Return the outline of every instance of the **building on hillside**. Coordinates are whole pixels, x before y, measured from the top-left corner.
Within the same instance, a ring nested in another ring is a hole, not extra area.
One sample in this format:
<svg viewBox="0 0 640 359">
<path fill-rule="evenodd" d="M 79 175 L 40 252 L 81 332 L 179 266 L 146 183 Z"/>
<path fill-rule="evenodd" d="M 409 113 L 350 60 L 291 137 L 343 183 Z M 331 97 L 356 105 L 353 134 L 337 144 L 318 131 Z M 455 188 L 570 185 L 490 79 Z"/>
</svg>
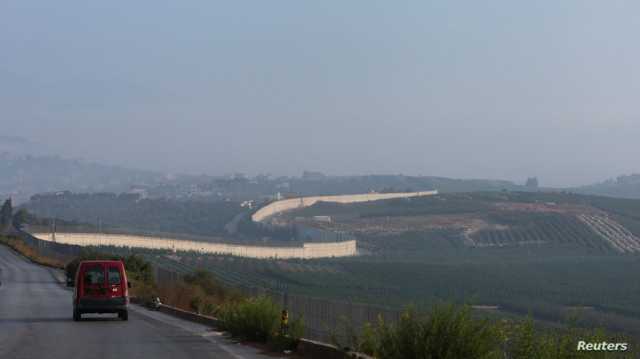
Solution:
<svg viewBox="0 0 640 359">
<path fill-rule="evenodd" d="M 148 192 L 146 188 L 139 186 L 132 186 L 128 192 L 126 193 L 131 194 L 136 194 L 138 195 L 140 199 L 144 199 L 148 197 Z"/>
</svg>

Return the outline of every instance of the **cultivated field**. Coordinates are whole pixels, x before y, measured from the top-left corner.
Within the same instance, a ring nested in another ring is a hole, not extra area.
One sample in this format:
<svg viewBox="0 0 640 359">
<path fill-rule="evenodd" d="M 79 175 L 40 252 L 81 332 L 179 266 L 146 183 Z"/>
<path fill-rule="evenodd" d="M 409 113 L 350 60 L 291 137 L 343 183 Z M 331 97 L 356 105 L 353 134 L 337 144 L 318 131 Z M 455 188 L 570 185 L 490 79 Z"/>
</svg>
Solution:
<svg viewBox="0 0 640 359">
<path fill-rule="evenodd" d="M 593 231 L 606 240 L 613 248 L 622 253 L 640 252 L 640 239 L 633 234 L 619 223 L 605 215 L 594 215 L 582 214 L 578 216 L 581 221 L 588 225 Z"/>
<path fill-rule="evenodd" d="M 477 193 L 471 194 L 440 195 L 427 198 L 410 198 L 364 204 L 350 205 L 319 203 L 311 207 L 294 211 L 286 214 L 289 221 L 329 230 L 351 233 L 359 237 L 363 248 L 370 248 L 375 252 L 382 252 L 388 246 L 375 238 L 401 236 L 406 233 L 422 233 L 426 239 L 447 233 L 445 241 L 455 241 L 459 245 L 478 248 L 503 247 L 519 247 L 549 245 L 573 246 L 595 252 L 606 253 L 611 251 L 621 253 L 635 253 L 640 251 L 640 238 L 632 233 L 632 228 L 638 228 L 640 220 L 604 209 L 599 198 L 543 194 L 536 198 L 534 194 L 496 194 Z M 329 217 L 331 221 L 322 222 L 313 220 L 314 216 Z"/>
</svg>

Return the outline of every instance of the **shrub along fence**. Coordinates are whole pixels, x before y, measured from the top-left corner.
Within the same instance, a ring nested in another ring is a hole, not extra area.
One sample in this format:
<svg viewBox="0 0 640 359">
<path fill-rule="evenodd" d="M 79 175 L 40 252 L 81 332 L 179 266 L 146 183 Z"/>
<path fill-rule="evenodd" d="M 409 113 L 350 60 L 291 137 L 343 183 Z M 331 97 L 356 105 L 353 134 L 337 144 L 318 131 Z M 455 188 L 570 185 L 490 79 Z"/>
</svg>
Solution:
<svg viewBox="0 0 640 359">
<path fill-rule="evenodd" d="M 400 319 L 402 311 L 397 309 L 355 302 L 332 300 L 295 294 L 269 288 L 234 284 L 233 287 L 250 297 L 267 296 L 277 305 L 288 310 L 292 317 L 303 317 L 305 337 L 309 339 L 328 342 L 337 340 L 341 343 L 351 343 L 351 333 L 356 333 L 367 323 L 375 323 L 381 315 L 387 323 L 395 323 Z M 155 266 L 157 282 L 166 284 L 179 281 L 182 275 L 189 273 L 160 266 Z"/>
<path fill-rule="evenodd" d="M 326 341 L 333 341 L 337 340 L 341 343 L 350 343 L 351 333 L 359 333 L 363 325 L 376 322 L 379 316 L 383 317 L 387 323 L 395 323 L 400 319 L 401 311 L 395 309 L 361 303 L 356 303 L 348 301 L 339 301 L 300 295 L 277 291 L 264 288 L 246 287 L 240 289 L 248 295 L 267 295 L 276 303 L 285 308 L 293 315 L 303 317 L 305 326 L 305 337 L 315 340 Z"/>
<path fill-rule="evenodd" d="M 401 314 L 400 310 L 384 307 L 346 301 L 339 301 L 294 294 L 285 291 L 262 287 L 240 285 L 236 283 L 232 287 L 251 297 L 266 296 L 272 299 L 274 303 L 283 308 L 287 309 L 292 317 L 303 317 L 305 337 L 309 339 L 328 342 L 337 340 L 341 343 L 350 343 L 350 334 L 359 332 L 364 323 L 375 323 L 380 315 L 389 323 L 394 323 L 398 321 Z M 41 240 L 25 232 L 20 232 L 20 236 L 24 242 L 35 250 L 41 255 L 58 259 L 62 261 L 69 261 L 81 253 L 83 247 Z M 168 266 L 171 261 L 167 261 L 166 266 L 159 263 L 154 263 L 156 283 L 166 284 L 180 281 L 183 275 L 189 273 L 186 268 L 175 269 Z"/>
</svg>

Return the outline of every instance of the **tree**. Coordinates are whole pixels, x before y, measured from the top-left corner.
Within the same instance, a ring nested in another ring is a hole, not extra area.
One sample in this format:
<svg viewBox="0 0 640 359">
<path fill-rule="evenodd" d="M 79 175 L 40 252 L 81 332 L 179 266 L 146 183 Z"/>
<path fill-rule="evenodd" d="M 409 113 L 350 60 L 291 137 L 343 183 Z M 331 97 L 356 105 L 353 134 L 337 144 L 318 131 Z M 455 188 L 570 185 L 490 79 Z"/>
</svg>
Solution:
<svg viewBox="0 0 640 359">
<path fill-rule="evenodd" d="M 11 198 L 8 198 L 4 203 L 1 209 L 0 210 L 0 231 L 6 231 L 10 226 L 12 221 L 13 213 L 12 202 Z"/>
<path fill-rule="evenodd" d="M 134 254 L 124 258 L 124 263 L 127 271 L 130 272 L 133 279 L 146 283 L 153 283 L 154 277 L 153 269 L 150 263 L 141 256 Z"/>
<path fill-rule="evenodd" d="M 17 211 L 13 216 L 12 222 L 14 227 L 18 230 L 22 228 L 23 224 L 29 223 L 30 218 L 31 216 L 26 209 L 22 208 Z"/>
<path fill-rule="evenodd" d="M 531 177 L 527 179 L 525 186 L 531 188 L 538 188 L 539 185 L 537 177 Z"/>
</svg>

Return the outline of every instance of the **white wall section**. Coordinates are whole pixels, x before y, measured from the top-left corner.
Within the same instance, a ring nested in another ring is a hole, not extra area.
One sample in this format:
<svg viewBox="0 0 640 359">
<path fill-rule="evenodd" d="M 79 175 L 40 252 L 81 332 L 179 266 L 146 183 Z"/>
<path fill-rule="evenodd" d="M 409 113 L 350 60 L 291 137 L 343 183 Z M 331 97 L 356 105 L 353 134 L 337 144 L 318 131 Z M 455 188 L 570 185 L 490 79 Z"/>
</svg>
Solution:
<svg viewBox="0 0 640 359">
<path fill-rule="evenodd" d="M 303 243 L 302 246 L 290 247 L 253 246 L 204 242 L 144 236 L 85 233 L 56 233 L 55 242 L 83 246 L 108 246 L 186 251 L 194 251 L 209 254 L 226 254 L 243 257 L 260 258 L 300 258 L 305 259 L 335 257 L 356 256 L 357 252 L 355 240 L 339 242 L 317 243 Z M 53 241 L 50 233 L 33 233 L 35 237 L 48 241 Z"/>
<path fill-rule="evenodd" d="M 287 199 L 273 202 L 255 212 L 252 216 L 252 220 L 256 222 L 261 222 L 269 217 L 282 212 L 300 208 L 308 207 L 318 202 L 349 203 L 353 203 L 373 201 L 388 199 L 403 198 L 437 195 L 438 191 L 434 190 L 432 191 L 411 192 L 391 193 L 372 193 L 349 195 L 313 196 Z"/>
</svg>

